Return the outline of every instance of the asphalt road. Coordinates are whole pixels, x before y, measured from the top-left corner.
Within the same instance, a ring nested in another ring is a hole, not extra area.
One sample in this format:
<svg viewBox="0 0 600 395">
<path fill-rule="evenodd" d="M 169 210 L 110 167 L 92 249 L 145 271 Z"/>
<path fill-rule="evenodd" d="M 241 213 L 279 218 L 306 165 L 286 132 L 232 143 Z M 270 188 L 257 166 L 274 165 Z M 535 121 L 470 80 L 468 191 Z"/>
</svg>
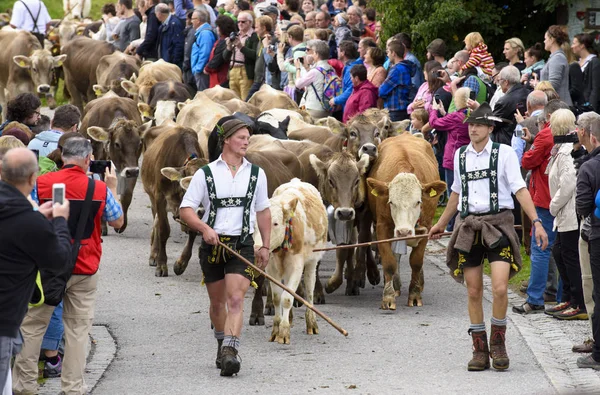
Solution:
<svg viewBox="0 0 600 395">
<path fill-rule="evenodd" d="M 95 324 L 106 324 L 117 341 L 117 356 L 94 390 L 94 394 L 151 394 L 256 393 L 264 391 L 289 394 L 319 393 L 402 394 L 494 393 L 547 394 L 555 392 L 552 385 L 514 325 L 509 324 L 507 338 L 511 367 L 509 371 L 467 372 L 466 365 L 471 355 L 471 342 L 467 332 L 466 290 L 435 265 L 425 263 L 424 307 L 405 307 L 410 272 L 406 258 L 401 261 L 402 295 L 398 299 L 398 310 L 390 313 L 379 310 L 383 286 L 367 286 L 359 296 L 344 296 L 344 286 L 326 297 L 326 304 L 318 307 L 349 332 L 347 339 L 322 320 L 318 320 L 320 334 L 312 337 L 305 334 L 304 307 L 295 309 L 295 325 L 292 329 L 291 346 L 268 343 L 273 317 L 266 317 L 266 327 L 244 327 L 240 352 L 243 359 L 241 373 L 235 378 L 222 378 L 214 365 L 215 343 L 210 326 L 206 288 L 200 285 L 201 274 L 196 251 L 186 272 L 180 276 L 172 274 L 172 265 L 182 248 L 185 238 L 179 227 L 172 223 L 172 236 L 168 244 L 170 277 L 157 279 L 148 264 L 151 217 L 149 202 L 139 182 L 130 211 L 128 229 L 121 236 L 111 231 L 104 241 Z M 321 267 L 321 281 L 326 281 L 334 267 L 333 254 L 329 252 Z M 247 296 L 245 319 L 247 323 L 253 290 Z M 485 308 L 489 328 L 490 304 L 486 302 Z"/>
</svg>

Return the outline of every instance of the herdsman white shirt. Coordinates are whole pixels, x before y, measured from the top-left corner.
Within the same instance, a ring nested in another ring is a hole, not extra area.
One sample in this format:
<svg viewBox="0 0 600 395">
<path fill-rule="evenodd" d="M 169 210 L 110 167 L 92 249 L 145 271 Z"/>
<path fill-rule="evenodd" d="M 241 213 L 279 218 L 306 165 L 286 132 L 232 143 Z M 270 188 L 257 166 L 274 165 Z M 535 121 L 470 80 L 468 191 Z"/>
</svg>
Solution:
<svg viewBox="0 0 600 395">
<path fill-rule="evenodd" d="M 37 17 L 37 30 L 34 30 L 34 25 L 33 20 L 22 1 L 18 0 L 14 3 L 10 24 L 14 26 L 18 29 L 36 33 L 45 34 L 46 32 L 46 25 L 51 19 L 44 3 L 39 0 L 23 0 L 31 12 L 34 18 Z"/>
<path fill-rule="evenodd" d="M 519 163 L 517 156 L 512 147 L 504 144 L 499 144 L 499 153 L 497 170 L 498 172 L 498 204 L 500 210 L 507 209 L 513 209 L 514 205 L 511 193 L 514 194 L 519 190 L 526 187 L 525 181 L 523 180 Z M 486 213 L 490 211 L 490 190 L 489 179 L 486 178 L 474 181 L 469 181 L 468 206 L 469 214 Z M 490 157 L 493 143 L 490 139 L 483 150 L 479 153 L 477 153 L 470 142 L 465 151 L 466 155 L 466 172 L 482 170 L 487 172 L 490 165 Z M 461 179 L 459 161 L 460 150 L 456 150 L 454 158 L 454 181 L 451 187 L 452 192 L 459 194 L 458 209 L 460 213 L 462 200 Z"/>
<path fill-rule="evenodd" d="M 226 162 L 220 157 L 208 165 L 214 177 L 216 193 L 218 199 L 241 197 L 247 194 L 250 179 L 252 164 L 244 159 L 234 178 L 232 175 Z M 202 221 L 207 223 L 210 209 L 210 200 L 204 171 L 200 169 L 195 173 L 179 208 L 189 207 L 196 210 L 201 203 L 205 210 Z M 242 232 L 242 227 L 244 207 L 218 208 L 213 230 L 220 235 L 239 236 Z M 270 207 L 270 202 L 268 198 L 267 181 L 264 171 L 260 168 L 255 193 L 252 199 L 250 214 L 250 235 L 254 230 L 256 213 Z"/>
</svg>

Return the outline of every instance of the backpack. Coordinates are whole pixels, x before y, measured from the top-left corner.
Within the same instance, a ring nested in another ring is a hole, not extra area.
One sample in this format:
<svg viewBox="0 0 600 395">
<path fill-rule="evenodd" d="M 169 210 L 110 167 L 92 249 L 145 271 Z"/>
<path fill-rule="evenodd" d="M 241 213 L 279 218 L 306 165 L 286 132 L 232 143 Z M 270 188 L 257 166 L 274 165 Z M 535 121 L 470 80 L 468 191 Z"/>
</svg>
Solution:
<svg viewBox="0 0 600 395">
<path fill-rule="evenodd" d="M 322 74 L 324 78 L 323 83 L 323 94 L 320 98 L 316 89 L 312 83 L 311 85 L 316 95 L 320 100 L 321 104 L 325 111 L 332 112 L 336 109 L 332 107 L 329 104 L 330 99 L 334 98 L 340 95 L 343 91 L 342 87 L 342 83 L 339 77 L 335 72 L 333 68 L 326 70 L 320 67 L 315 68 Z"/>
</svg>

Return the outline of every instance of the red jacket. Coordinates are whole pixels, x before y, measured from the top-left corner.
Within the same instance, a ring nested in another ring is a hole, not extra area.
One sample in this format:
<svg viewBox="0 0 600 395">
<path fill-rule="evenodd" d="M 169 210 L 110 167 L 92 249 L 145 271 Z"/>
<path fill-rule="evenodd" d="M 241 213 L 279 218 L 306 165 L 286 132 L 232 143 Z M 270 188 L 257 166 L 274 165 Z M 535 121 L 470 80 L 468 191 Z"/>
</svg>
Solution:
<svg viewBox="0 0 600 395">
<path fill-rule="evenodd" d="M 359 114 L 370 108 L 376 107 L 378 98 L 378 88 L 369 81 L 367 80 L 360 85 L 354 88 L 352 93 L 348 99 L 344 108 L 343 117 L 343 122 L 345 123 L 356 114 Z"/>
<path fill-rule="evenodd" d="M 532 171 L 529 188 L 535 206 L 540 208 L 549 209 L 551 198 L 549 188 L 549 183 L 548 176 L 545 172 L 549 162 L 554 141 L 549 124 L 546 124 L 544 128 L 536 136 L 530 149 L 524 153 L 521 164 L 524 169 Z"/>
<path fill-rule="evenodd" d="M 90 275 L 95 274 L 99 267 L 102 250 L 101 239 L 101 220 L 106 202 L 107 194 L 107 187 L 104 182 L 96 180 L 90 215 L 86 222 L 85 229 L 82 236 L 80 248 L 73 274 Z M 40 176 L 37 180 L 38 196 L 40 204 L 52 200 L 52 185 L 56 183 L 65 183 L 65 196 L 70 202 L 69 228 L 72 236 L 74 235 L 82 206 L 86 196 L 88 183 L 88 178 L 85 172 L 78 166 L 68 166 L 59 171 L 50 173 Z"/>
</svg>

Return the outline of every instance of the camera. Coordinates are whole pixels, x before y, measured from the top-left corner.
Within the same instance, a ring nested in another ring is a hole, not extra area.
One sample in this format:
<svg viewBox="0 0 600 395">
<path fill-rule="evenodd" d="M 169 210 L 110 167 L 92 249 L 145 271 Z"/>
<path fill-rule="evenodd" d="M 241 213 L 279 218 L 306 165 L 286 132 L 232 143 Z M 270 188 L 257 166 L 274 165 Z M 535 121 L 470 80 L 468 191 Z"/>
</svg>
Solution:
<svg viewBox="0 0 600 395">
<path fill-rule="evenodd" d="M 471 100 L 475 101 L 477 98 L 477 93 L 474 91 L 470 91 L 469 98 Z"/>
<path fill-rule="evenodd" d="M 298 58 L 299 62 L 303 64 L 304 62 L 304 57 L 298 57 L 297 60 Z"/>
<path fill-rule="evenodd" d="M 233 41 L 237 38 L 238 33 L 237 35 L 237 32 L 231 32 L 229 36 L 229 38 L 232 42 Z"/>
<path fill-rule="evenodd" d="M 446 75 L 446 71 L 444 70 L 438 70 L 436 73 L 437 76 L 441 78 L 442 78 Z"/>
<path fill-rule="evenodd" d="M 110 170 L 111 166 L 111 162 L 107 160 L 97 160 L 95 161 L 91 161 L 89 170 L 91 173 L 98 174 L 104 174 L 106 168 Z"/>
<path fill-rule="evenodd" d="M 519 127 L 520 128 L 515 128 L 515 129 L 514 133 L 515 137 L 519 138 L 523 137 L 524 133 L 523 135 L 523 129 Z"/>
<path fill-rule="evenodd" d="M 571 143 L 578 143 L 579 141 L 577 134 L 573 133 L 574 134 L 570 134 L 562 136 L 554 136 L 554 143 L 556 144 Z"/>
<path fill-rule="evenodd" d="M 434 94 L 434 100 L 436 103 L 440 101 L 440 95 L 438 94 Z"/>
<path fill-rule="evenodd" d="M 277 46 L 274 44 L 272 44 L 268 46 L 268 49 L 273 52 L 276 52 L 277 50 Z"/>
</svg>

